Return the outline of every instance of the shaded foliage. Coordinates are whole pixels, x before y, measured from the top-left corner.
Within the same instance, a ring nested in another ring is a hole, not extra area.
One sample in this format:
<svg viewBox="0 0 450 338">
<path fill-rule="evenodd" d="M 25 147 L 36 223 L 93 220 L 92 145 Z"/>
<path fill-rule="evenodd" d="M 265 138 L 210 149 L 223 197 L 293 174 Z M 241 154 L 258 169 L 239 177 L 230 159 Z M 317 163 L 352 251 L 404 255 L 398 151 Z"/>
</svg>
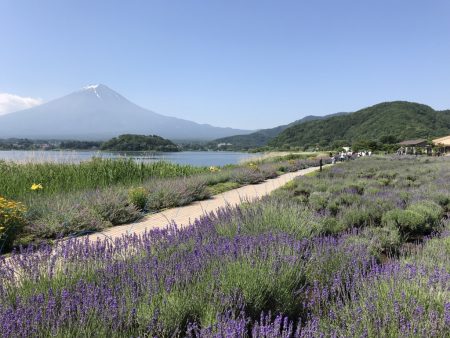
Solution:
<svg viewBox="0 0 450 338">
<path fill-rule="evenodd" d="M 102 144 L 101 147 L 102 150 L 120 151 L 150 151 L 171 152 L 175 152 L 180 150 L 176 144 L 169 140 L 156 135 L 144 135 L 124 134 L 107 141 Z"/>
</svg>

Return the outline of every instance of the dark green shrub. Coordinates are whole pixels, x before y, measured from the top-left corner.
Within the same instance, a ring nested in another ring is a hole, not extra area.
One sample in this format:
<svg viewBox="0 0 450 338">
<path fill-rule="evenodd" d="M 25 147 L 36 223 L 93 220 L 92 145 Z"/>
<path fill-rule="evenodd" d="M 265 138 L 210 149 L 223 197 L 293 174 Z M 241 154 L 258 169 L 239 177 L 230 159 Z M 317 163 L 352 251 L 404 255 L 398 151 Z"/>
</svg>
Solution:
<svg viewBox="0 0 450 338">
<path fill-rule="evenodd" d="M 420 214 L 424 216 L 427 224 L 431 227 L 437 226 L 442 217 L 443 211 L 441 207 L 437 204 L 431 201 L 424 200 L 426 201 L 421 201 L 410 205 L 407 209 Z"/>
<path fill-rule="evenodd" d="M 422 201 L 410 205 L 406 210 L 396 209 L 387 212 L 383 217 L 383 225 L 390 227 L 395 227 L 399 228 L 400 232 L 405 235 L 421 235 L 430 233 L 433 228 L 438 225 L 439 222 L 442 215 L 442 207 L 431 201 Z"/>
<path fill-rule="evenodd" d="M 386 213 L 383 217 L 383 224 L 388 227 L 398 227 L 402 234 L 410 235 L 415 234 L 425 233 L 426 231 L 425 217 L 419 213 L 408 210 L 395 209 Z"/>
<path fill-rule="evenodd" d="M 380 226 L 383 215 L 388 211 L 394 209 L 394 203 L 388 199 L 376 198 L 372 200 L 371 199 L 363 200 L 360 208 L 364 208 L 366 211 L 368 216 L 367 225 L 372 226 Z"/>
</svg>

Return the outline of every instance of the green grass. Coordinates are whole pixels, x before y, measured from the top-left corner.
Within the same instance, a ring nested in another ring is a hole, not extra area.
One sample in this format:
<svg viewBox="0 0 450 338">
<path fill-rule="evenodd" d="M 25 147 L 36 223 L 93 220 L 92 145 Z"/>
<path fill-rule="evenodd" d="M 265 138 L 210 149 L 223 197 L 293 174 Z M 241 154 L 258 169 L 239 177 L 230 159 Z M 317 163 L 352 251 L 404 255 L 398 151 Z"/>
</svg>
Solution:
<svg viewBox="0 0 450 338">
<path fill-rule="evenodd" d="M 183 177 L 206 172 L 208 168 L 174 164 L 166 162 L 144 163 L 137 163 L 132 160 L 124 160 L 102 159 L 97 158 L 90 161 L 79 163 L 33 163 L 19 164 L 10 162 L 0 161 L 0 194 L 8 198 L 20 200 L 37 193 L 44 195 L 110 187 L 114 185 L 128 185 L 143 182 L 152 178 L 164 178 Z M 33 183 L 40 183 L 44 188 L 39 191 L 31 191 L 30 189 Z"/>
</svg>

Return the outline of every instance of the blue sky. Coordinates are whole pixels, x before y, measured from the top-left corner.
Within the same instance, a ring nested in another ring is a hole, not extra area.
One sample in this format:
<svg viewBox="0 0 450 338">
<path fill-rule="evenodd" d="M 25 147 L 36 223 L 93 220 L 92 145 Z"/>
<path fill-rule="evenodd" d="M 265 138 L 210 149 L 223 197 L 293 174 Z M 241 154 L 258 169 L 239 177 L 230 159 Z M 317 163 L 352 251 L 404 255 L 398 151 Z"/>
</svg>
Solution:
<svg viewBox="0 0 450 338">
<path fill-rule="evenodd" d="M 159 113 L 216 125 L 254 129 L 284 124 L 310 114 L 321 115 L 344 111 L 353 111 L 382 101 L 405 100 L 426 103 L 436 109 L 450 108 L 450 1 L 428 0 L 325 1 L 205 0 L 200 1 L 180 0 L 143 1 L 83 0 L 0 0 L 0 92 L 46 101 L 66 94 L 92 83 L 104 83 L 139 105 Z"/>
</svg>

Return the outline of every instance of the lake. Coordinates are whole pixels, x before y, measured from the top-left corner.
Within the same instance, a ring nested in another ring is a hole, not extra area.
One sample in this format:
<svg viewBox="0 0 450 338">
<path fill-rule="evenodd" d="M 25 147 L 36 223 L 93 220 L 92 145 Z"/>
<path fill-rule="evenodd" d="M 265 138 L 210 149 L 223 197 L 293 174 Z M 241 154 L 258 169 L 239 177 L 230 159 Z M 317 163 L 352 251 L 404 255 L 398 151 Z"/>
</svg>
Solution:
<svg viewBox="0 0 450 338">
<path fill-rule="evenodd" d="M 184 152 L 162 153 L 136 152 L 109 152 L 87 151 L 16 151 L 0 151 L 0 160 L 14 161 L 19 162 L 45 162 L 76 163 L 89 160 L 93 157 L 110 158 L 130 158 L 139 162 L 154 162 L 162 160 L 180 164 L 188 164 L 198 166 L 221 166 L 229 164 L 237 164 L 243 161 L 259 157 L 261 154 L 257 153 L 253 154 L 238 152 L 188 151 Z"/>
</svg>

